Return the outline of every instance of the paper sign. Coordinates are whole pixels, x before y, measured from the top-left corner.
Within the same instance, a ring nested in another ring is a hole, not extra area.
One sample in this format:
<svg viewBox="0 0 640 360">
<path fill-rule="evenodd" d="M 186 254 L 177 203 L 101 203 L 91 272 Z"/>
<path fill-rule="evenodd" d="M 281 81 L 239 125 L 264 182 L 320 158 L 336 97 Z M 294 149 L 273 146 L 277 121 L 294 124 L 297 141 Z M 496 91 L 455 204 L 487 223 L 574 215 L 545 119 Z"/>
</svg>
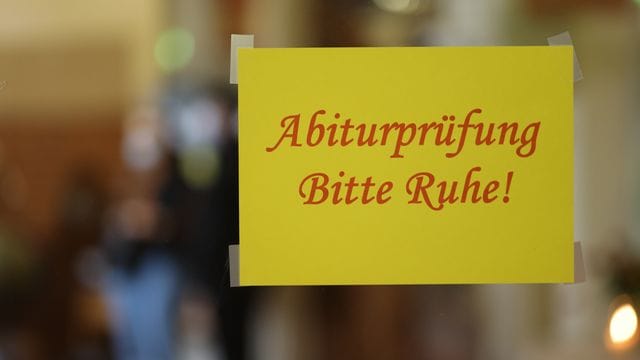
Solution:
<svg viewBox="0 0 640 360">
<path fill-rule="evenodd" d="M 240 285 L 423 284 L 462 283 L 538 283 L 573 282 L 573 48 L 568 46 L 544 47 L 350 48 L 238 49 L 239 89 Z"/>
</svg>

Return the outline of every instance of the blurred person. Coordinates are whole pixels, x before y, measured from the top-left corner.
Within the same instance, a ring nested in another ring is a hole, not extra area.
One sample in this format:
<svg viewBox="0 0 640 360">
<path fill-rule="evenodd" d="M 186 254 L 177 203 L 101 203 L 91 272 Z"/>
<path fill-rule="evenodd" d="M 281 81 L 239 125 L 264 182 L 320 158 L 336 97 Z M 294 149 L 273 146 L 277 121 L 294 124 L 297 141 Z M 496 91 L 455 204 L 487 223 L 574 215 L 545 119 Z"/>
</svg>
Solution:
<svg viewBox="0 0 640 360">
<path fill-rule="evenodd" d="M 161 230 L 167 219 L 162 217 L 161 205 L 155 200 L 133 197 L 116 204 L 111 214 L 105 237 L 110 268 L 108 272 L 106 284 L 107 296 L 112 319 L 114 350 L 115 358 L 132 360 L 139 359 L 173 359 L 175 348 L 174 319 L 178 294 L 180 275 L 173 244 L 162 236 L 168 232 Z"/>
<path fill-rule="evenodd" d="M 237 125 L 233 110 L 235 100 L 226 89 L 203 89 L 185 96 L 175 95 L 168 98 L 168 111 L 170 115 L 169 135 L 175 154 L 172 160 L 170 180 L 164 191 L 165 202 L 171 209 L 184 245 L 183 258 L 188 279 L 192 287 L 202 290 L 212 298 L 217 310 L 216 318 L 219 338 L 226 360 L 241 360 L 247 357 L 247 328 L 254 292 L 245 288 L 230 288 L 228 265 L 228 246 L 238 243 L 239 230 Z"/>
<path fill-rule="evenodd" d="M 222 340 L 228 360 L 242 360 L 247 358 L 247 351 L 248 325 L 255 298 L 258 294 L 255 289 L 238 287 L 231 288 L 230 284 L 228 264 L 228 245 L 239 243 L 238 165 L 238 157 L 237 138 L 232 135 L 227 140 L 222 149 L 222 171 L 223 177 L 216 187 L 211 199 L 214 215 L 218 222 L 214 237 L 216 249 L 209 269 L 214 278 L 219 278 L 217 284 L 212 282 L 214 295 L 217 301 Z"/>
<path fill-rule="evenodd" d="M 111 320 L 114 355 L 115 359 L 174 359 L 176 350 L 175 319 L 181 281 L 181 272 L 178 260 L 179 245 L 175 235 L 178 231 L 172 210 L 164 201 L 163 190 L 156 190 L 155 179 L 162 168 L 163 149 L 160 143 L 159 114 L 153 105 L 142 105 L 134 110 L 125 120 L 122 147 L 124 165 L 130 170 L 131 178 L 123 183 L 121 198 L 112 205 L 106 217 L 103 240 L 108 266 L 104 287 Z"/>
</svg>

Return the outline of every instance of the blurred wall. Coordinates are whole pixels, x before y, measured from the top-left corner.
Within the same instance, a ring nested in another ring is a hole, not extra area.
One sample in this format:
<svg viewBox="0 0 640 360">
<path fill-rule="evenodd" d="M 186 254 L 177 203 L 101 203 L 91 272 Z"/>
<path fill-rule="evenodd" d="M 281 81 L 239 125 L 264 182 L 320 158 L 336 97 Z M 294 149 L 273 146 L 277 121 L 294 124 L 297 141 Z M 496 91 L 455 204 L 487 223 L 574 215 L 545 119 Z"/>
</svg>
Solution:
<svg viewBox="0 0 640 360">
<path fill-rule="evenodd" d="M 0 78 L 8 83 L 0 98 L 0 121 L 7 121 L 10 114 L 33 115 L 44 120 L 54 113 L 60 114 L 110 112 L 147 95 L 158 82 L 158 71 L 153 58 L 153 48 L 156 34 L 163 18 L 163 2 L 159 0 L 129 1 L 118 0 L 114 1 L 101 0 L 93 1 L 62 0 L 53 2 L 44 0 L 4 0 L 0 6 Z"/>
<path fill-rule="evenodd" d="M 0 167 L 13 173 L 10 179 L 20 179 L 4 185 L 1 191 L 16 198 L 16 191 L 20 194 L 5 216 L 12 216 L 34 238 L 41 239 L 51 233 L 56 219 L 55 211 L 70 176 L 80 167 L 88 168 L 103 176 L 103 180 L 116 178 L 121 175 L 120 144 L 121 123 L 129 107 L 152 95 L 159 84 L 160 74 L 154 59 L 154 42 L 165 17 L 165 2 L 160 0 L 129 1 L 115 0 L 82 1 L 70 0 L 51 1 L 41 0 L 5 0 L 0 5 L 0 83 L 4 85 L 0 91 Z"/>
</svg>

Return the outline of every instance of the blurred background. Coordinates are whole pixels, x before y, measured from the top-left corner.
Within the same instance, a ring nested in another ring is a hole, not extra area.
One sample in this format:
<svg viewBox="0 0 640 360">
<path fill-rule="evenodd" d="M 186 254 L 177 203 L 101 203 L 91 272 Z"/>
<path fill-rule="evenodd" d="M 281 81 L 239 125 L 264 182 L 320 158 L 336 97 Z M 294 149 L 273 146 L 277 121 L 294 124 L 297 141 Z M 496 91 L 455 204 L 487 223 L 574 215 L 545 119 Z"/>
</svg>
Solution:
<svg viewBox="0 0 640 360">
<path fill-rule="evenodd" d="M 57 0 L 3 0 L 0 4 L 0 360 L 9 359 L 446 359 L 528 360 L 541 359 L 639 359 L 636 311 L 640 303 L 640 123 L 640 0 L 308 0 Z M 575 239 L 582 242 L 588 281 L 572 285 L 524 285 L 258 288 L 229 289 L 226 245 L 237 242 L 236 87 L 228 84 L 230 33 L 255 33 L 255 47 L 362 46 L 546 45 L 546 37 L 570 30 L 585 79 L 575 84 Z"/>
</svg>

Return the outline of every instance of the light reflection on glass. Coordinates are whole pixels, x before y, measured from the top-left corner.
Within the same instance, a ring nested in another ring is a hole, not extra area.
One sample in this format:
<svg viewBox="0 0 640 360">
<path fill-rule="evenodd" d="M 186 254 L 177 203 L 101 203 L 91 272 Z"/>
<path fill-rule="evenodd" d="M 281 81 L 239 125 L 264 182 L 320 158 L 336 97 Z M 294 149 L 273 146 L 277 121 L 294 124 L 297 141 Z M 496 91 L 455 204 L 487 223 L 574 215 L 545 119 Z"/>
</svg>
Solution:
<svg viewBox="0 0 640 360">
<path fill-rule="evenodd" d="M 634 346 L 637 341 L 638 320 L 636 311 L 631 303 L 631 299 L 626 296 L 622 296 L 613 302 L 615 309 L 610 315 L 606 335 L 606 342 L 608 349 L 616 351 L 624 351 Z"/>
</svg>

